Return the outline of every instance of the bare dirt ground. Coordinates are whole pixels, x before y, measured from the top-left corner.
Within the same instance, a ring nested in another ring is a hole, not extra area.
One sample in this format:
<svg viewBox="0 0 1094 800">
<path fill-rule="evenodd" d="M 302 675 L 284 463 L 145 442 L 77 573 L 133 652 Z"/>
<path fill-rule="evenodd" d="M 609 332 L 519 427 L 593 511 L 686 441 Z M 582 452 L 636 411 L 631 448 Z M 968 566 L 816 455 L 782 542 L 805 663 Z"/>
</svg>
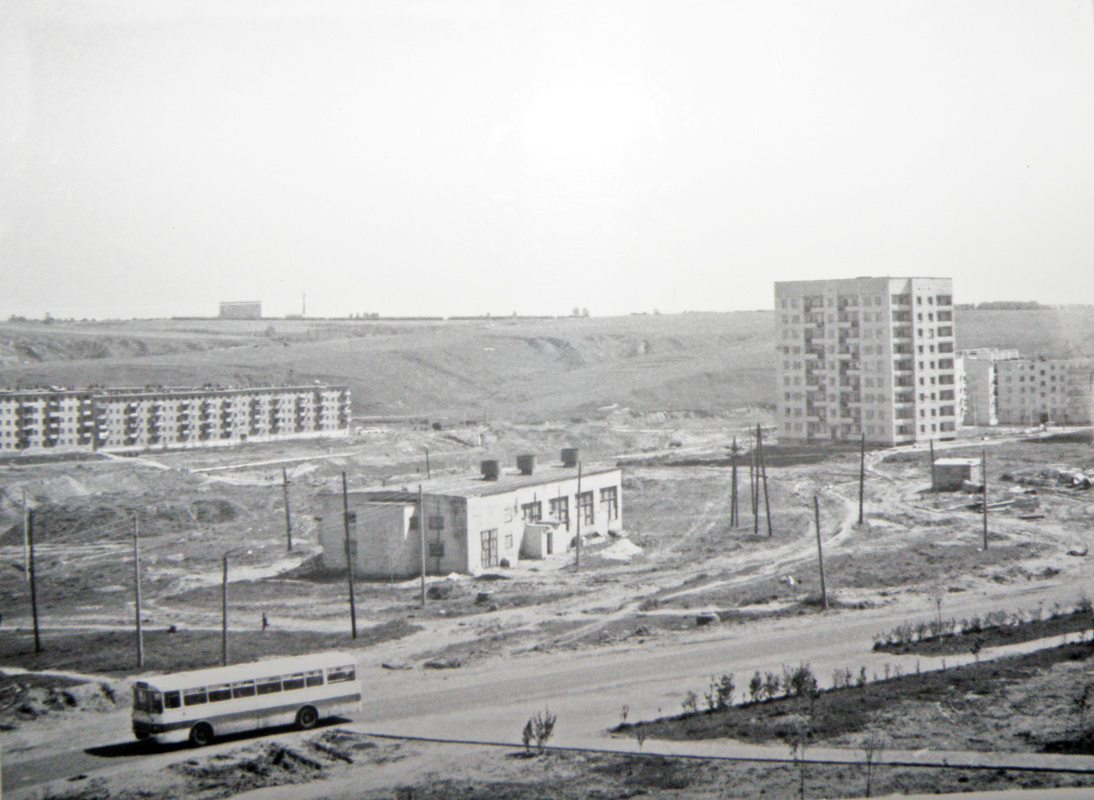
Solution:
<svg viewBox="0 0 1094 800">
<path fill-rule="evenodd" d="M 637 414 L 617 407 L 568 423 L 470 425 L 441 431 L 370 424 L 348 439 L 36 464 L 0 463 L 0 595 L 2 668 L 61 669 L 91 678 L 80 691 L 10 674 L 0 689 L 0 716 L 7 759 L 42 755 L 56 740 L 93 742 L 94 720 L 103 713 L 124 718 L 128 676 L 136 673 L 132 645 L 133 525 L 139 524 L 146 651 L 152 669 L 213 665 L 219 657 L 221 555 L 231 549 L 229 612 L 233 657 L 241 660 L 299 648 L 338 646 L 355 650 L 363 667 L 412 667 L 439 660 L 461 665 L 617 645 L 636 638 L 686 642 L 716 626 L 760 624 L 783 617 L 817 613 L 819 591 L 812 498 L 820 498 L 828 596 L 840 614 L 890 607 L 930 619 L 939 596 L 946 614 L 961 615 L 1001 592 L 1023 607 L 1028 593 L 1050 587 L 1063 602 L 1073 602 L 1089 577 L 1082 554 L 1089 545 L 1094 494 L 1050 483 L 1039 487 L 1041 518 L 1027 519 L 1011 505 L 991 511 L 989 549 L 983 552 L 979 517 L 968 495 L 931 495 L 926 451 L 869 453 L 864 525 L 857 524 L 858 453 L 839 454 L 819 463 L 787 451 L 768 468 L 772 536 L 763 515 L 754 527 L 749 500 L 747 462 L 739 470 L 741 525 L 730 527 L 727 445 L 764 415 L 748 409 L 722 415 L 675 413 Z M 626 467 L 623 506 L 626 538 L 593 543 L 575 573 L 571 556 L 521 564 L 492 578 L 431 576 L 431 599 L 420 609 L 417 582 L 357 584 L 359 622 L 370 636 L 351 642 L 343 577 L 322 571 L 314 520 L 319 492 L 338 490 L 343 470 L 352 486 L 410 484 L 424 471 L 423 448 L 429 447 L 432 471 L 473 470 L 481 458 L 556 451 L 578 445 L 587 461 L 640 458 L 644 465 Z M 652 757 L 553 755 L 527 759 L 477 749 L 442 773 L 427 766 L 456 758 L 431 746 L 372 742 L 355 764 L 387 759 L 358 796 L 388 796 L 401 786 L 417 796 L 465 797 L 468 787 L 486 797 L 545 796 L 557 785 L 566 797 L 688 791 L 689 796 L 721 796 L 744 781 L 779 797 L 796 795 L 798 772 L 791 766 L 656 764 Z M 225 774 L 195 776 L 180 768 L 144 777 L 146 796 L 222 796 L 253 787 L 242 774 L 309 775 L 306 758 L 321 762 L 321 796 L 340 797 L 359 776 L 345 760 L 304 745 L 299 759 L 264 739 L 227 759 Z M 1054 463 L 1089 469 L 1094 457 L 1087 442 L 991 444 L 988 487 L 993 501 L 1008 496 L 1016 477 Z M 20 501 L 24 490 L 36 509 L 37 574 L 45 653 L 34 656 L 23 557 Z M 71 787 L 73 797 L 125 797 L 124 778 Z M 858 781 L 850 768 L 817 768 L 818 793 Z M 893 787 L 965 785 L 960 779 L 913 771 Z M 294 551 L 286 552 L 281 468 L 290 476 Z M 1048 726 L 1051 708 L 1028 724 Z M 272 630 L 260 631 L 264 613 Z"/>
</svg>

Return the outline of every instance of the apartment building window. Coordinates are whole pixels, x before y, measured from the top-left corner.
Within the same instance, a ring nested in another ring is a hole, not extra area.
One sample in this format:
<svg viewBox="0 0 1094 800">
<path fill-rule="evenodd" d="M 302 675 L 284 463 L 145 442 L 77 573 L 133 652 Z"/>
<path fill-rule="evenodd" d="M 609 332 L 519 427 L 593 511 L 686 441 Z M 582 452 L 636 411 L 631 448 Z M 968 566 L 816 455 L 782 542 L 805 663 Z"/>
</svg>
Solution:
<svg viewBox="0 0 1094 800">
<path fill-rule="evenodd" d="M 577 497 L 577 506 L 581 521 L 585 524 L 594 524 L 595 522 L 593 491 L 581 492 Z"/>
<path fill-rule="evenodd" d="M 542 503 L 538 501 L 521 505 L 521 510 L 522 518 L 525 522 L 534 523 L 540 521 L 542 517 Z"/>
<path fill-rule="evenodd" d="M 600 503 L 606 507 L 608 521 L 618 519 L 619 515 L 618 504 L 618 490 L 616 486 L 602 488 L 600 491 Z"/>
</svg>

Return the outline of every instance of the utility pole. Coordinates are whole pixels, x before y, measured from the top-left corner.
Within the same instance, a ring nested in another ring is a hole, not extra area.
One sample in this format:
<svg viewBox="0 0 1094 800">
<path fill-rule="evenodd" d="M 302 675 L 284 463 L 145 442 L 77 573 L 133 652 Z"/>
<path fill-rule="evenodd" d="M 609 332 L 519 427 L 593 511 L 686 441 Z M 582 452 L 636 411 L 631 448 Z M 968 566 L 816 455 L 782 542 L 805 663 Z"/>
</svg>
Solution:
<svg viewBox="0 0 1094 800">
<path fill-rule="evenodd" d="M 750 429 L 749 454 L 750 498 L 752 514 L 754 519 L 754 535 L 758 535 L 759 530 L 758 503 L 758 482 L 756 478 L 756 453 L 755 446 Z"/>
<path fill-rule="evenodd" d="M 576 499 L 576 539 L 575 562 L 575 571 L 580 570 L 581 540 L 581 529 L 582 515 L 583 511 L 581 501 L 581 491 L 582 465 L 579 460 L 578 467 L 577 490 Z"/>
<path fill-rule="evenodd" d="M 36 594 L 36 585 L 33 528 L 33 511 L 28 511 L 26 528 L 29 554 L 28 569 L 34 633 L 35 653 L 41 653 L 39 621 Z"/>
<path fill-rule="evenodd" d="M 933 439 L 929 441 L 930 455 L 929 453 L 930 461 L 931 489 L 934 490 L 935 484 L 935 460 L 933 443 Z"/>
<path fill-rule="evenodd" d="M 133 538 L 134 568 L 135 608 L 135 621 L 137 664 L 138 668 L 143 668 L 144 664 L 143 641 L 141 614 L 140 560 L 138 543 L 139 539 L 139 518 L 135 513 L 134 517 Z"/>
<path fill-rule="evenodd" d="M 736 528 L 739 520 L 738 507 L 738 487 L 737 464 L 738 448 L 736 435 L 734 437 L 731 452 L 732 475 L 731 482 L 731 493 L 730 524 L 732 528 Z"/>
<path fill-rule="evenodd" d="M 348 494 L 346 474 L 343 470 L 342 477 L 344 515 L 345 549 L 347 568 L 349 598 L 351 618 L 351 638 L 356 639 L 357 635 L 353 572 L 353 550 L 351 543 L 350 529 L 351 523 L 351 514 L 348 508 Z M 355 528 L 356 518 L 355 512 L 352 519 Z"/>
<path fill-rule="evenodd" d="M 25 487 L 22 492 L 23 526 L 24 552 L 24 578 L 25 582 L 29 582 L 30 578 L 30 555 L 28 535 L 29 527 L 29 509 L 27 504 Z"/>
<path fill-rule="evenodd" d="M 283 467 L 283 488 L 285 512 L 285 518 L 287 542 L 287 551 L 292 553 L 292 532 L 290 508 L 289 497 L 289 482 L 287 476 L 287 469 Z"/>
<path fill-rule="evenodd" d="M 988 537 L 988 481 L 986 463 L 986 446 L 982 452 L 982 468 L 983 490 L 983 548 L 986 552 L 989 546 Z"/>
<path fill-rule="evenodd" d="M 224 553 L 222 561 L 222 640 L 221 666 L 227 666 L 228 660 L 227 619 L 228 563 L 228 553 Z"/>
<path fill-rule="evenodd" d="M 773 534 L 772 530 L 769 495 L 768 491 L 766 471 L 764 461 L 761 424 L 757 423 L 757 441 L 760 473 L 762 478 L 768 536 L 771 538 Z"/>
<path fill-rule="evenodd" d="M 425 453 L 427 473 L 427 479 L 431 479 L 430 456 L 428 447 L 424 447 Z"/>
<path fill-rule="evenodd" d="M 859 515 L 858 524 L 862 525 L 864 521 L 864 481 L 865 459 L 865 434 L 862 434 L 861 440 L 860 459 L 859 501 Z"/>
<path fill-rule="evenodd" d="M 823 607 L 826 612 L 829 609 L 826 591 L 825 577 L 823 563 L 823 554 L 820 521 L 819 502 L 818 495 L 814 494 L 815 522 L 817 541 L 819 573 Z"/>
<path fill-rule="evenodd" d="M 426 523 L 424 511 L 424 496 L 422 487 L 419 483 L 418 492 L 418 501 L 419 533 L 421 557 L 421 575 L 420 598 L 421 606 L 424 608 L 426 604 L 426 544 L 425 531 Z"/>
</svg>

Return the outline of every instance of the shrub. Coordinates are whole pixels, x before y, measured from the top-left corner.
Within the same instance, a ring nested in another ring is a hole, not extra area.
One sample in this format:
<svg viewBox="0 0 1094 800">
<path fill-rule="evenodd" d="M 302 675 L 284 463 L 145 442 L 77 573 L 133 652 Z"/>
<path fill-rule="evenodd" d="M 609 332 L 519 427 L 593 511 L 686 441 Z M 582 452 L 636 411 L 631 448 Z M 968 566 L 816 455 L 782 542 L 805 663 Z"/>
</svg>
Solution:
<svg viewBox="0 0 1094 800">
<path fill-rule="evenodd" d="M 765 689 L 763 677 L 759 671 L 756 671 L 750 680 L 748 690 L 753 703 L 755 703 L 763 699 L 763 694 Z"/>
<path fill-rule="evenodd" d="M 767 699 L 773 699 L 778 696 L 781 686 L 781 682 L 779 676 L 774 673 L 766 672 L 764 679 L 764 688 Z"/>
<path fill-rule="evenodd" d="M 534 739 L 538 752 L 543 753 L 547 742 L 551 737 L 557 717 L 546 710 L 542 712 L 538 712 L 527 721 L 522 738 L 528 750 L 530 741 Z"/>
<path fill-rule="evenodd" d="M 698 713 L 698 704 L 699 698 L 694 691 L 689 690 L 682 701 L 682 706 L 685 713 L 692 714 Z"/>
<path fill-rule="evenodd" d="M 1077 613 L 1090 613 L 1094 608 L 1094 604 L 1084 591 L 1076 603 L 1074 610 Z"/>
<path fill-rule="evenodd" d="M 801 664 L 791 672 L 789 682 L 790 686 L 787 692 L 788 696 L 793 695 L 799 697 L 812 698 L 819 694 L 818 683 L 814 674 L 808 664 Z"/>
</svg>

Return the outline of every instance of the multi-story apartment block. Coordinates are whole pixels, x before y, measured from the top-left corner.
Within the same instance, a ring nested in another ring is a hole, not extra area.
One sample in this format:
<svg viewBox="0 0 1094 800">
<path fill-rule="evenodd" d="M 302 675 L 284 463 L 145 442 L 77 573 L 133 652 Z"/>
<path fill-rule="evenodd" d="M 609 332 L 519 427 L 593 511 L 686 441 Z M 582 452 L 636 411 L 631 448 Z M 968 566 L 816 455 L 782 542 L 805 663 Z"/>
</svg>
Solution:
<svg viewBox="0 0 1094 800">
<path fill-rule="evenodd" d="M 775 292 L 778 363 L 777 408 L 779 439 L 809 441 L 866 437 L 868 442 L 888 445 L 955 437 L 958 423 L 955 374 L 952 281 L 948 278 L 878 278 L 776 282 Z"/>
<path fill-rule="evenodd" d="M 1019 359 L 1019 351 L 988 348 L 962 350 L 958 358 L 960 395 L 963 399 L 961 416 L 965 425 L 974 426 L 993 426 L 999 423 L 998 408 L 999 382 L 998 362 Z"/>
<path fill-rule="evenodd" d="M 1094 421 L 1094 362 L 1089 359 L 1015 359 L 997 362 L 998 378 L 998 419 L 1001 424 L 1033 425 L 1050 422 L 1069 424 L 1089 424 Z"/>
<path fill-rule="evenodd" d="M 346 387 L 316 385 L 303 387 L 271 387 L 240 389 L 104 389 L 77 391 L 63 389 L 0 391 L 0 451 L 97 450 L 118 450 L 215 446 L 286 438 L 344 435 L 349 429 L 350 395 Z"/>
</svg>

